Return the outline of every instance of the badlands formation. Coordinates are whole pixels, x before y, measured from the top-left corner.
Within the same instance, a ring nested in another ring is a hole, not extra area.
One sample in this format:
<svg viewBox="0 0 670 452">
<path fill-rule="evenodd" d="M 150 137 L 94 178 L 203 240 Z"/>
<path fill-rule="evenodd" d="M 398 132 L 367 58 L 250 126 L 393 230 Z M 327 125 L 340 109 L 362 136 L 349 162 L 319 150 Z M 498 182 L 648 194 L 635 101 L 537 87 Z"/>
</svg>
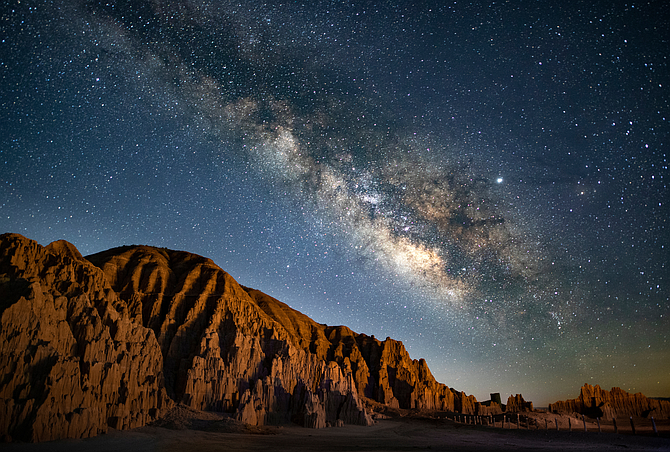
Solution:
<svg viewBox="0 0 670 452">
<path fill-rule="evenodd" d="M 594 386 L 586 384 L 582 388 L 578 398 L 564 401 L 558 401 L 549 405 L 548 410 L 555 413 L 578 413 L 594 418 L 609 420 L 617 418 L 640 417 L 647 418 L 654 417 L 658 419 L 670 419 L 670 401 L 647 398 L 643 393 L 631 394 L 617 387 L 613 388 L 609 391 L 601 389 L 598 385 Z"/>
<path fill-rule="evenodd" d="M 238 420 L 251 425 L 294 423 L 313 428 L 344 424 L 370 425 L 372 421 L 365 402 L 393 408 L 435 409 L 474 414 L 478 405 L 475 398 L 436 382 L 424 360 L 412 360 L 401 342 L 357 334 L 346 327 L 321 325 L 268 295 L 242 286 L 210 260 L 190 253 L 140 246 L 121 247 L 84 258 L 73 245 L 61 240 L 45 247 L 16 233 L 0 236 L 0 434 L 6 439 L 34 441 L 93 436 L 114 429 L 136 428 L 155 420 L 177 403 L 193 409 L 229 412 Z"/>
<path fill-rule="evenodd" d="M 355 333 L 346 327 L 321 325 L 268 295 L 241 285 L 207 258 L 185 252 L 142 246 L 125 246 L 85 257 L 72 245 L 62 240 L 44 246 L 17 234 L 0 235 L 0 439 L 6 441 L 38 441 L 92 437 L 112 429 L 121 430 L 144 426 L 161 418 L 176 408 L 227 413 L 233 420 L 252 426 L 295 424 L 315 428 L 348 424 L 363 426 L 373 425 L 372 410 L 429 410 L 465 414 L 493 415 L 534 409 L 519 395 L 510 397 L 504 407 L 498 397 L 485 403 L 436 381 L 424 360 L 412 360 L 401 342 Z M 595 409 L 602 410 L 601 416 L 642 415 L 669 416 L 670 401 L 650 401 L 640 394 L 632 396 L 617 389 L 610 392 L 586 385 L 578 399 L 552 404 L 551 411 L 589 413 Z"/>
</svg>

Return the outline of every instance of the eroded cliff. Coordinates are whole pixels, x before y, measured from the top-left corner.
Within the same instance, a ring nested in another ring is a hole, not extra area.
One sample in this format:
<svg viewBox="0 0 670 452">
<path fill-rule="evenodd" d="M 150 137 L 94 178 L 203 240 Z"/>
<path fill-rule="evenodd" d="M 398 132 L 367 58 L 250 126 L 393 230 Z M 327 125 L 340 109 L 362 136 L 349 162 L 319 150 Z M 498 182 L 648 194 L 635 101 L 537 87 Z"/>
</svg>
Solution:
<svg viewBox="0 0 670 452">
<path fill-rule="evenodd" d="M 257 425 L 293 422 L 316 428 L 345 423 L 368 425 L 373 423 L 365 408 L 366 399 L 391 407 L 446 410 L 475 414 L 476 399 L 436 382 L 424 360 L 412 360 L 401 342 L 355 333 L 346 327 L 322 325 L 264 293 L 242 286 L 209 259 L 185 252 L 142 246 L 121 247 L 83 258 L 73 245 L 60 240 L 45 247 L 15 233 L 0 236 L 0 434 L 10 438 L 35 441 L 92 436 L 112 428 L 131 428 L 149 423 L 176 402 L 195 409 L 228 412 L 244 422 Z"/>
<path fill-rule="evenodd" d="M 631 394 L 617 387 L 613 387 L 610 391 L 602 389 L 598 385 L 594 386 L 586 384 L 581 388 L 579 398 L 560 401 L 550 404 L 548 408 L 550 412 L 563 413 L 570 413 L 574 412 L 587 415 L 594 418 L 598 417 L 606 419 L 634 416 L 664 418 L 670 418 L 670 401 L 653 399 L 647 397 L 641 393 Z"/>
<path fill-rule="evenodd" d="M 109 286 L 103 273 L 87 261 L 68 243 L 59 241 L 44 247 L 19 235 L 7 234 L 0 238 L 0 414 L 0 434 L 9 439 L 40 441 L 69 437 L 87 437 L 106 432 L 108 428 L 130 428 L 143 425 L 157 417 L 170 402 L 163 388 L 163 359 L 153 332 L 131 320 L 123 303 Z"/>
<path fill-rule="evenodd" d="M 358 396 L 351 372 L 327 361 L 323 353 L 314 352 L 319 346 L 316 323 L 294 310 L 286 311 L 289 315 L 278 320 L 267 314 L 245 288 L 208 259 L 188 253 L 140 246 L 113 249 L 87 258 L 101 268 L 118 294 L 128 305 L 135 320 L 154 331 L 163 353 L 166 390 L 174 400 L 196 409 L 232 412 L 242 421 L 256 425 L 294 421 L 306 426 L 322 427 L 340 422 L 368 425 L 372 422 Z"/>
</svg>

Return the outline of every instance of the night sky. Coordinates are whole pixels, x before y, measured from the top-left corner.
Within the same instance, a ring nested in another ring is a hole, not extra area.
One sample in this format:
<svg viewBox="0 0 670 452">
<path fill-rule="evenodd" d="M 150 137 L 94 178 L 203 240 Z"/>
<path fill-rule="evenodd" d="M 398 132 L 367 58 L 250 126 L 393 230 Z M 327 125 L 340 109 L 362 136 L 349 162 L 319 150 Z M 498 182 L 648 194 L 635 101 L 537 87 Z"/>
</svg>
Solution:
<svg viewBox="0 0 670 452">
<path fill-rule="evenodd" d="M 45 245 L 60 238 L 72 242 L 84 255 L 127 244 L 143 244 L 189 251 L 211 258 L 241 284 L 262 290 L 321 323 L 350 326 L 354 331 L 402 340 L 413 359 L 425 358 L 438 381 L 487 401 L 489 393 L 522 394 L 538 406 L 576 396 L 584 382 L 657 396 L 670 396 L 670 315 L 668 149 L 669 26 L 670 7 L 659 2 L 495 2 L 476 4 L 457 2 L 299 2 L 263 4 L 251 1 L 7 1 L 0 8 L 0 232 L 18 232 Z"/>
</svg>

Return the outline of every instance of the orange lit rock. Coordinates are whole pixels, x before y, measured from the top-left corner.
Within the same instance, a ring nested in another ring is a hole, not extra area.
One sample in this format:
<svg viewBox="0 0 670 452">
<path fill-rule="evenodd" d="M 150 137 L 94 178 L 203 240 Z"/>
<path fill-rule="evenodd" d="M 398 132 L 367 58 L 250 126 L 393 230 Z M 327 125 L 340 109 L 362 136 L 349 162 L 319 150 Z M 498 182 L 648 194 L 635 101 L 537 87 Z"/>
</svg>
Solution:
<svg viewBox="0 0 670 452">
<path fill-rule="evenodd" d="M 108 427 L 129 428 L 140 426 L 156 418 L 169 402 L 162 385 L 162 357 L 153 332 L 131 321 L 125 313 L 125 307 L 108 285 L 103 273 L 84 259 L 72 245 L 59 241 L 46 248 L 17 234 L 6 234 L 0 237 L 0 370 L 0 432 L 8 438 L 32 441 L 42 441 L 69 437 L 76 438 L 93 436 L 107 431 Z"/>
<path fill-rule="evenodd" d="M 533 411 L 533 402 L 526 402 L 521 394 L 517 394 L 514 396 L 510 395 L 508 398 L 505 411 L 508 413 L 512 413 L 529 411 Z"/>
<path fill-rule="evenodd" d="M 631 394 L 617 387 L 613 387 L 610 391 L 601 389 L 598 385 L 594 386 L 586 384 L 581 388 L 579 398 L 556 402 L 548 405 L 549 411 L 557 413 L 570 413 L 574 412 L 587 415 L 591 417 L 598 417 L 606 419 L 635 416 L 648 417 L 652 416 L 659 419 L 670 418 L 670 401 L 651 399 L 641 393 Z"/>
<path fill-rule="evenodd" d="M 384 341 L 353 332 L 348 327 L 321 325 L 283 303 L 259 291 L 241 286 L 229 275 L 208 259 L 188 253 L 138 246 L 113 249 L 87 258 L 103 269 L 112 285 L 144 325 L 155 331 L 165 357 L 165 378 L 168 392 L 175 400 L 197 409 L 243 410 L 236 415 L 247 423 L 259 423 L 290 419 L 300 416 L 300 405 L 309 402 L 310 425 L 323 425 L 314 415 L 313 399 L 296 395 L 296 386 L 325 398 L 321 385 L 323 369 L 336 362 L 342 375 L 333 381 L 353 380 L 351 403 L 352 413 L 340 414 L 350 422 L 369 424 L 369 420 L 358 405 L 361 397 L 375 400 L 391 407 L 463 411 L 472 415 L 475 411 L 476 398 L 453 390 L 435 380 L 424 360 L 412 360 L 401 342 L 388 338 Z M 336 425 L 336 419 L 326 415 L 325 424 Z M 256 415 L 251 414 L 251 406 L 264 408 L 255 409 Z M 282 412 L 285 406 L 290 406 L 289 412 Z"/>
<path fill-rule="evenodd" d="M 312 427 L 323 427 L 341 422 L 368 425 L 372 423 L 358 396 L 351 369 L 343 368 L 328 358 L 329 343 L 324 335 L 325 326 L 317 324 L 309 318 L 264 294 L 241 286 L 229 275 L 208 259 L 188 253 L 141 246 L 117 248 L 87 258 L 102 268 L 114 288 L 133 310 L 136 319 L 155 331 L 163 351 L 166 389 L 175 400 L 193 409 L 228 411 L 247 424 L 259 425 L 296 421 L 301 424 Z"/>
<path fill-rule="evenodd" d="M 370 425 L 372 421 L 363 404 L 372 401 L 394 408 L 444 410 L 476 414 L 477 400 L 436 381 L 424 360 L 412 360 L 401 342 L 352 332 L 348 327 L 322 325 L 264 293 L 242 286 L 209 259 L 189 253 L 143 246 L 120 247 L 83 258 L 73 245 L 61 240 L 44 247 L 17 234 L 0 236 L 0 438 L 41 441 L 45 439 L 87 437 L 106 432 L 108 428 L 123 429 L 146 425 L 176 402 L 192 409 L 228 412 L 240 421 L 255 425 L 291 422 L 315 428 L 347 424 Z"/>
</svg>

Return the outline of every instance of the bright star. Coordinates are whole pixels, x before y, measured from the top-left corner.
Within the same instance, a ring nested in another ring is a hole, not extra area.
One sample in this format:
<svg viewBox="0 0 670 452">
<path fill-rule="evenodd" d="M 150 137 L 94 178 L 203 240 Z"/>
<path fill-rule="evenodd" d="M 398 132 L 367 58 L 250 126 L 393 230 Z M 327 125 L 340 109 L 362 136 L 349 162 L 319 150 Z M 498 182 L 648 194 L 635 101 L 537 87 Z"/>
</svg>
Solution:
<svg viewBox="0 0 670 452">
<path fill-rule="evenodd" d="M 498 184 L 499 182 L 499 184 L 503 182 L 503 178 L 502 177 L 498 177 L 496 181 Z"/>
</svg>

